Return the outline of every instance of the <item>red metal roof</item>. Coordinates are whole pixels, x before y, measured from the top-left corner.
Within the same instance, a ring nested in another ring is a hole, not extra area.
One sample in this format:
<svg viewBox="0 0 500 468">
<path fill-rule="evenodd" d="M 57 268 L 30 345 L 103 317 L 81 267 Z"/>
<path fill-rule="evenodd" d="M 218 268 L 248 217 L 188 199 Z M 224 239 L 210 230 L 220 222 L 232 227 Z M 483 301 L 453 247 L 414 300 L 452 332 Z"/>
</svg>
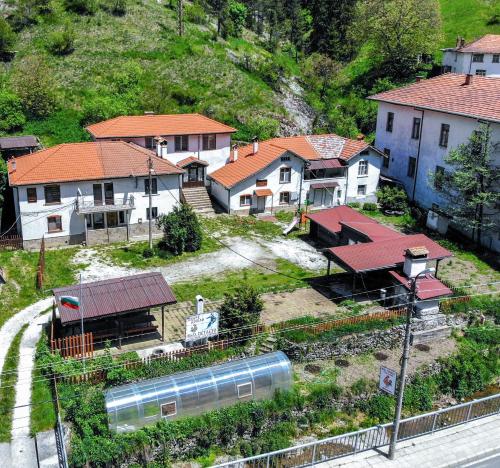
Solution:
<svg viewBox="0 0 500 468">
<path fill-rule="evenodd" d="M 79 321 L 82 310 L 84 319 L 98 319 L 109 316 L 147 309 L 176 302 L 176 298 L 161 273 L 155 272 L 82 284 L 80 289 L 80 284 L 54 289 L 53 291 L 63 325 Z M 60 300 L 62 296 L 80 297 L 80 311 L 61 306 Z"/>
<path fill-rule="evenodd" d="M 333 259 L 337 263 L 344 268 L 356 273 L 386 269 L 396 267 L 404 263 L 404 255 L 406 249 L 417 246 L 425 246 L 429 252 L 428 259 L 430 260 L 451 257 L 453 254 L 423 234 L 416 234 L 414 235 L 403 235 L 397 238 L 366 243 L 335 247 L 328 249 L 329 254 Z"/>
<path fill-rule="evenodd" d="M 460 115 L 468 117 L 484 119 L 500 123 L 500 79 L 491 77 L 472 76 L 469 85 L 465 84 L 466 75 L 448 73 L 429 79 L 419 81 L 409 85 L 370 96 L 369 99 L 378 101 Z"/>
<path fill-rule="evenodd" d="M 340 221 L 340 224 L 358 232 L 366 236 L 370 240 L 374 242 L 375 241 L 398 238 L 405 235 L 392 229 L 388 227 L 368 219 L 370 221 Z"/>
<path fill-rule="evenodd" d="M 315 213 L 307 214 L 306 217 L 312 221 L 320 225 L 332 233 L 339 233 L 341 230 L 341 222 L 357 222 L 378 224 L 376 221 L 345 205 L 340 206 L 320 211 Z"/>
<path fill-rule="evenodd" d="M 331 181 L 331 182 L 314 183 L 310 185 L 310 188 L 313 189 L 318 189 L 335 188 L 339 186 L 340 185 L 336 182 Z"/>
<path fill-rule="evenodd" d="M 454 292 L 432 275 L 428 274 L 417 279 L 416 290 L 416 295 L 419 300 L 425 300 L 450 295 Z M 411 290 L 411 282 L 409 278 L 395 271 L 390 270 L 389 274 L 407 289 Z"/>
</svg>

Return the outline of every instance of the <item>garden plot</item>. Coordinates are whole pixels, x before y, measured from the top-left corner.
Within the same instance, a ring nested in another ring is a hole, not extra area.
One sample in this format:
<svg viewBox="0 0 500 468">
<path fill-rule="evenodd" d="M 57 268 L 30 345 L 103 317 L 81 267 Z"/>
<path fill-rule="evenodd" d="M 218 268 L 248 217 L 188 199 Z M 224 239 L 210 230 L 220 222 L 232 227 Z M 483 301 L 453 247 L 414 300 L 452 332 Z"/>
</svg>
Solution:
<svg viewBox="0 0 500 468">
<path fill-rule="evenodd" d="M 217 251 L 198 255 L 183 261 L 174 261 L 164 266 L 140 268 L 117 265 L 106 255 L 106 248 L 91 248 L 83 249 L 74 256 L 73 262 L 81 268 L 82 280 L 85 282 L 131 275 L 149 271 L 156 271 L 161 272 L 169 283 L 186 282 L 200 277 L 217 276 L 229 271 L 235 271 L 255 267 L 255 262 L 268 268 L 274 268 L 276 259 L 284 259 L 304 269 L 312 271 L 323 271 L 326 267 L 326 260 L 322 254 L 309 244 L 297 239 L 269 239 L 256 235 L 251 238 L 233 237 L 222 240 L 230 249 L 224 248 Z"/>
</svg>

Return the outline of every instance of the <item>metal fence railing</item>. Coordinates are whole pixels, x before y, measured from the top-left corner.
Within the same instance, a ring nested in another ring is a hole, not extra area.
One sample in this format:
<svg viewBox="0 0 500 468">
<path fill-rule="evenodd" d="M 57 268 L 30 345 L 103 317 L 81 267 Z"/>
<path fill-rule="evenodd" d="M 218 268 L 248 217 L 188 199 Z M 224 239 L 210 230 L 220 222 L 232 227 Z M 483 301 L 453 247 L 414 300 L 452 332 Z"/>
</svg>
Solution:
<svg viewBox="0 0 500 468">
<path fill-rule="evenodd" d="M 56 443 L 57 451 L 59 466 L 61 468 L 69 468 L 67 457 L 67 453 L 65 445 L 64 427 L 63 426 L 59 415 L 58 413 L 57 420 L 55 429 Z"/>
<path fill-rule="evenodd" d="M 259 468 L 277 467 L 284 468 L 300 467 L 311 465 L 373 449 L 379 448 L 389 444 L 392 431 L 392 424 L 384 424 L 359 431 L 308 443 L 268 453 L 215 465 L 219 468 L 225 467 L 238 468 L 254 467 Z M 487 397 L 436 411 L 401 420 L 398 436 L 398 441 L 404 440 L 420 436 L 495 414 L 500 412 L 500 394 Z"/>
</svg>

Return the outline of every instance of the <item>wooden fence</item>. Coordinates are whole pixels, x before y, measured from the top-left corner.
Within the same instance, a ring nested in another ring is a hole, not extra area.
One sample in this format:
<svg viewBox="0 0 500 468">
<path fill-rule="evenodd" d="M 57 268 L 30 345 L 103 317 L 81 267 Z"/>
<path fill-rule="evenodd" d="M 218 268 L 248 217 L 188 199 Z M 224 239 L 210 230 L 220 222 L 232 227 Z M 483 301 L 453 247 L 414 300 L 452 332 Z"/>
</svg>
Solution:
<svg viewBox="0 0 500 468">
<path fill-rule="evenodd" d="M 37 287 L 39 290 L 43 289 L 45 269 L 45 241 L 43 236 L 40 246 L 40 250 L 38 263 L 37 270 L 37 277 L 36 281 Z"/>
<path fill-rule="evenodd" d="M 403 308 L 376 313 L 350 317 L 322 322 L 314 324 L 298 325 L 293 326 L 286 322 L 269 325 L 260 324 L 253 327 L 251 337 L 263 333 L 275 333 L 279 331 L 301 329 L 313 334 L 319 334 L 337 327 L 377 320 L 385 320 L 402 316 L 406 313 L 406 309 Z M 150 365 L 154 362 L 163 360 L 174 361 L 182 359 L 190 356 L 207 352 L 215 349 L 222 350 L 241 343 L 241 338 L 236 338 L 216 341 L 210 341 L 206 344 L 149 356 L 144 358 L 134 360 L 126 361 L 116 365 L 129 369 Z M 64 376 L 64 375 L 58 377 L 59 379 L 69 383 L 92 382 L 96 383 L 102 381 L 106 378 L 106 369 L 100 369 L 81 374 Z"/>
<path fill-rule="evenodd" d="M 18 250 L 23 248 L 23 241 L 21 236 L 17 235 L 13 235 L 11 236 L 4 236 L 0 238 L 0 250 Z"/>
<path fill-rule="evenodd" d="M 70 357 L 79 359 L 83 357 L 82 334 L 77 335 L 72 335 L 67 337 L 54 339 L 51 340 L 51 349 L 53 353 L 58 352 L 65 358 Z M 92 358 L 94 351 L 94 347 L 93 332 L 84 333 L 85 357 Z"/>
</svg>

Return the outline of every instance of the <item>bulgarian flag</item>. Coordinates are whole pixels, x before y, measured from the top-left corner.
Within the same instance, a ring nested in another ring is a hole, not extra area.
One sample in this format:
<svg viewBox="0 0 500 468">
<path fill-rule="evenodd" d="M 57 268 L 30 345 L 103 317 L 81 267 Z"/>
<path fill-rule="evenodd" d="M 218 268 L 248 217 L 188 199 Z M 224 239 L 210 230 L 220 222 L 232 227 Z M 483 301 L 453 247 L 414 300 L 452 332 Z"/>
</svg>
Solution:
<svg viewBox="0 0 500 468">
<path fill-rule="evenodd" d="M 62 296 L 60 299 L 61 305 L 64 307 L 70 308 L 76 310 L 80 309 L 80 301 L 78 297 L 68 296 Z"/>
</svg>

